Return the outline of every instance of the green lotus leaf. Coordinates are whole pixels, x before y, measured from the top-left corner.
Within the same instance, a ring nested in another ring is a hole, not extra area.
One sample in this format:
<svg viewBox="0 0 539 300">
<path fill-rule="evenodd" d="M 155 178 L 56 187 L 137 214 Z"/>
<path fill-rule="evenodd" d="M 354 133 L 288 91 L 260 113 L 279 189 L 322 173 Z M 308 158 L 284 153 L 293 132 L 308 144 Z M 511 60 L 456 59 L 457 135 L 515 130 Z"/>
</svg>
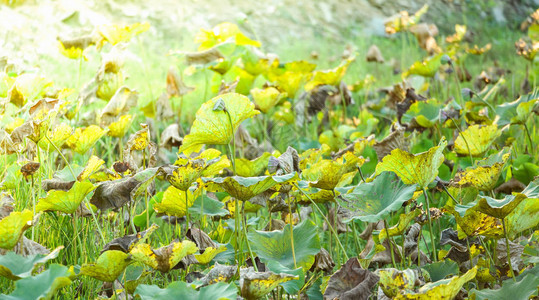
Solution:
<svg viewBox="0 0 539 300">
<path fill-rule="evenodd" d="M 539 90 L 535 90 L 525 95 L 520 96 L 516 101 L 504 103 L 496 107 L 496 113 L 499 117 L 497 123 L 500 127 L 509 124 L 523 124 L 531 114 L 535 105 L 538 101 L 539 97 Z"/>
<path fill-rule="evenodd" d="M 451 278 L 447 279 L 440 280 L 436 282 L 426 284 L 420 288 L 419 288 L 418 292 L 403 293 L 399 293 L 394 299 L 416 299 L 420 300 L 435 299 L 453 299 L 458 293 L 464 284 L 469 281 L 476 277 L 477 270 L 477 266 L 476 266 L 461 276 L 455 276 Z"/>
<path fill-rule="evenodd" d="M 188 240 L 181 242 L 174 242 L 158 249 L 152 249 L 150 245 L 146 244 L 138 244 L 129 252 L 134 260 L 142 263 L 152 268 L 165 273 L 169 271 L 181 261 L 185 257 L 198 251 L 196 244 Z"/>
<path fill-rule="evenodd" d="M 440 117 L 440 109 L 441 107 L 438 103 L 436 99 L 430 99 L 426 101 L 418 101 L 414 102 L 402 117 L 402 122 L 410 124 L 414 118 L 416 123 L 422 127 L 427 128 L 431 128 L 436 124 Z"/>
<path fill-rule="evenodd" d="M 101 281 L 109 282 L 113 282 L 125 269 L 131 262 L 130 255 L 118 250 L 109 250 L 111 251 L 106 251 L 100 255 L 95 263 L 87 263 L 81 266 L 80 275 L 86 275 Z"/>
<path fill-rule="evenodd" d="M 24 257 L 19 255 L 14 252 L 9 252 L 4 255 L 0 255 L 0 276 L 2 276 L 12 280 L 17 280 L 23 278 L 29 277 L 42 265 L 48 261 L 57 257 L 61 249 L 65 247 L 60 246 L 47 255 L 37 254 Z"/>
<path fill-rule="evenodd" d="M 426 188 L 435 178 L 438 174 L 438 169 L 443 162 L 444 158 L 443 151 L 447 144 L 447 143 L 444 137 L 437 146 L 433 147 L 428 150 L 428 151 L 417 154 L 412 154 L 397 148 L 391 151 L 391 154 L 384 157 L 382 161 L 376 167 L 375 175 L 377 175 L 385 171 L 390 171 L 396 173 L 402 180 L 406 184 L 418 184 L 419 188 Z"/>
<path fill-rule="evenodd" d="M 282 93 L 274 87 L 268 87 L 264 89 L 260 89 L 256 88 L 251 90 L 250 92 L 252 96 L 257 109 L 266 114 L 283 99 L 288 95 L 286 93 Z"/>
<path fill-rule="evenodd" d="M 102 129 L 96 125 L 91 125 L 88 127 L 83 129 L 78 127 L 73 134 L 66 142 L 67 145 L 76 152 L 80 154 L 84 154 L 102 137 L 107 134 L 107 130 Z"/>
<path fill-rule="evenodd" d="M 511 195 L 506 196 L 504 199 L 496 199 L 486 196 L 481 197 L 478 201 L 476 209 L 481 212 L 490 216 L 500 219 L 504 218 L 510 213 L 523 201 L 528 198 L 523 194 L 517 193 L 515 196 Z"/>
<path fill-rule="evenodd" d="M 441 60 L 444 53 L 440 53 L 435 56 L 428 58 L 423 61 L 416 61 L 407 71 L 403 73 L 403 77 L 407 77 L 411 75 L 419 75 L 425 77 L 434 77 L 441 65 Z"/>
<path fill-rule="evenodd" d="M 520 193 L 515 193 L 512 195 L 508 195 L 505 199 L 510 201 L 514 201 L 518 198 L 524 198 L 506 217 L 506 226 L 509 237 L 513 237 L 524 230 L 535 227 L 539 224 L 539 218 L 536 217 L 539 210 L 539 178 L 529 183 L 529 185 Z"/>
<path fill-rule="evenodd" d="M 296 261 L 295 267 L 292 253 L 291 234 L 291 228 L 290 223 L 286 225 L 283 230 L 277 230 L 269 232 L 265 231 L 254 231 L 248 233 L 248 238 L 254 251 L 263 262 L 268 263 L 271 261 L 277 261 L 283 266 L 292 269 L 300 266 L 305 271 L 309 269 L 314 262 L 314 257 L 320 250 L 320 242 L 315 225 L 310 220 L 304 220 L 293 228 L 294 249 Z"/>
<path fill-rule="evenodd" d="M 249 118 L 260 113 L 260 112 L 254 109 L 254 104 L 246 97 L 242 95 L 234 93 L 227 93 L 216 97 L 204 103 L 197 112 L 195 120 L 188 135 L 184 137 L 183 143 L 179 150 L 180 154 L 182 152 L 186 155 L 198 150 L 204 144 L 229 144 L 240 123 Z M 218 101 L 223 101 L 227 110 L 213 110 Z"/>
<path fill-rule="evenodd" d="M 476 125 L 469 126 L 465 131 L 461 132 L 455 141 L 454 145 L 454 149 L 457 154 L 462 156 L 466 156 L 470 155 L 476 157 L 483 155 L 491 146 L 495 139 L 501 135 L 501 131 L 498 128 L 496 124 L 486 126 Z"/>
<path fill-rule="evenodd" d="M 434 282 L 444 279 L 450 275 L 459 275 L 459 267 L 457 263 L 450 260 L 444 260 L 446 261 L 441 261 L 422 266 L 422 269 L 426 270 L 430 274 L 430 279 Z"/>
<path fill-rule="evenodd" d="M 48 269 L 37 275 L 32 277 L 28 277 L 18 280 L 15 284 L 15 289 L 10 295 L 0 295 L 0 300 L 29 300 L 40 299 L 47 300 L 53 298 L 56 291 L 71 284 L 72 280 L 75 276 L 73 269 L 59 264 L 51 264 Z"/>
<path fill-rule="evenodd" d="M 164 214 L 171 216 L 181 217 L 186 216 L 187 208 L 192 206 L 195 200 L 195 196 L 192 191 L 188 190 L 186 191 L 182 191 L 178 189 L 173 186 L 169 186 L 165 191 L 163 195 L 162 201 L 154 204 L 153 208 L 157 213 Z"/>
<path fill-rule="evenodd" d="M 59 211 L 68 214 L 74 214 L 77 209 L 86 196 L 93 190 L 96 188 L 90 181 L 84 181 L 80 182 L 78 181 L 74 183 L 71 189 L 67 191 L 59 190 L 52 190 L 48 192 L 46 197 L 40 199 L 36 207 L 36 211 Z"/>
<path fill-rule="evenodd" d="M 283 183 L 297 176 L 296 173 L 285 174 L 287 175 L 273 176 L 245 177 L 238 176 L 210 178 L 203 178 L 203 182 L 212 182 L 218 185 L 226 191 L 230 195 L 242 201 L 246 201 L 262 193 L 278 184 Z"/>
<path fill-rule="evenodd" d="M 317 203 L 320 203 L 331 202 L 335 201 L 336 196 L 340 195 L 340 193 L 339 192 L 335 190 L 335 195 L 332 190 L 327 190 L 315 188 L 311 188 L 307 187 L 307 189 L 303 188 L 300 186 L 303 190 L 309 197 L 312 200 Z M 303 193 L 299 192 L 296 196 L 299 202 L 304 203 L 310 203 L 310 201 Z"/>
<path fill-rule="evenodd" d="M 267 168 L 269 159 L 272 155 L 268 152 L 264 152 L 261 156 L 253 160 L 249 160 L 244 158 L 240 158 L 236 159 L 236 171 L 237 175 L 244 177 L 252 177 L 261 175 Z"/>
<path fill-rule="evenodd" d="M 471 299 L 480 300 L 494 300 L 517 299 L 530 299 L 531 296 L 537 293 L 537 288 L 539 285 L 539 276 L 530 272 L 525 275 L 518 276 L 516 282 L 511 279 L 504 281 L 501 288 L 497 289 L 485 289 L 481 290 L 473 289 L 470 291 Z"/>
<path fill-rule="evenodd" d="M 357 173 L 357 168 L 364 164 L 366 160 L 362 157 L 357 157 L 352 152 L 348 152 L 336 160 L 322 159 L 302 171 L 302 178 L 307 181 L 310 181 L 310 186 L 327 190 L 333 190 L 340 182 L 344 178 L 352 179 L 352 177 Z"/>
<path fill-rule="evenodd" d="M 330 85 L 335 86 L 339 84 L 346 73 L 348 66 L 355 60 L 355 56 L 344 61 L 337 67 L 333 69 L 314 72 L 312 78 L 306 83 L 304 87 L 306 91 L 311 91 L 316 87 L 320 85 Z"/>
<path fill-rule="evenodd" d="M 255 272 L 253 268 L 249 268 L 240 270 L 240 280 L 241 294 L 244 298 L 248 300 L 252 300 L 259 299 L 270 292 L 280 284 L 297 278 L 299 276 L 282 273 L 278 274 L 271 272 Z"/>
<path fill-rule="evenodd" d="M 213 299 L 224 300 L 228 299 L 233 300 L 237 299 L 237 289 L 234 285 L 221 282 L 213 284 L 200 288 L 199 291 L 195 290 L 190 284 L 182 281 L 176 281 L 169 284 L 166 288 L 162 289 L 155 285 L 139 285 L 135 291 L 135 296 L 139 296 L 143 300 L 162 300 L 177 299 L 192 300 Z"/>
<path fill-rule="evenodd" d="M 25 230 L 32 226 L 33 226 L 33 215 L 32 211 L 26 209 L 21 212 L 12 212 L 6 217 L 0 220 L 0 248 L 5 249 L 12 249 L 18 242 Z"/>
<path fill-rule="evenodd" d="M 279 262 L 275 261 L 271 261 L 266 265 L 266 269 L 277 274 L 287 274 L 292 275 L 298 277 L 295 279 L 281 283 L 280 286 L 289 294 L 297 294 L 305 284 L 305 272 L 302 268 L 292 269 L 282 266 Z"/>
<path fill-rule="evenodd" d="M 207 216 L 225 216 L 229 214 L 229 211 L 223 208 L 224 207 L 224 203 L 218 200 L 216 200 L 205 195 L 203 195 L 196 198 L 193 204 L 189 209 L 190 214 L 196 215 Z"/>
<path fill-rule="evenodd" d="M 358 219 L 365 222 L 376 222 L 387 218 L 392 212 L 396 211 L 401 207 L 403 203 L 411 199 L 416 189 L 416 185 L 406 185 L 393 174 L 389 172 L 383 172 L 371 182 L 367 183 L 361 183 L 357 186 L 349 193 L 341 195 L 343 199 L 339 201 L 340 205 L 351 211 L 350 219 Z"/>
<path fill-rule="evenodd" d="M 135 291 L 138 286 L 148 278 L 153 273 L 148 270 L 144 270 L 144 266 L 138 265 L 131 265 L 126 268 L 125 273 L 118 278 L 119 281 L 124 283 L 125 288 L 128 294 L 132 295 Z"/>
<path fill-rule="evenodd" d="M 202 265 L 208 264 L 214 259 L 216 255 L 223 252 L 227 250 L 226 246 L 221 246 L 217 248 L 211 247 L 206 248 L 202 254 L 196 254 L 194 255 L 199 264 L 204 264 Z"/>
</svg>

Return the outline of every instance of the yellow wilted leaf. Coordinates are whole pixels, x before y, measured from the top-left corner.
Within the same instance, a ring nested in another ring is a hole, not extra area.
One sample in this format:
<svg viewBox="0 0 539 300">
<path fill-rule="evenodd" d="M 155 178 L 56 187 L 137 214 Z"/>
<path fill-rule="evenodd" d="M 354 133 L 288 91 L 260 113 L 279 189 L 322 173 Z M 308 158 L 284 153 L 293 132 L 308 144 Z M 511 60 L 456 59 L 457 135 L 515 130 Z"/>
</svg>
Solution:
<svg viewBox="0 0 539 300">
<path fill-rule="evenodd" d="M 457 186 L 473 186 L 482 191 L 489 191 L 493 190 L 501 174 L 504 165 L 508 158 L 510 154 L 504 154 L 501 162 L 496 162 L 490 165 L 483 163 L 486 159 L 478 162 L 478 166 L 474 168 L 470 168 L 463 172 L 457 174 L 454 181 Z"/>
<path fill-rule="evenodd" d="M 306 169 L 302 173 L 302 178 L 305 180 L 310 181 L 310 185 L 314 187 L 326 190 L 333 190 L 344 177 L 351 179 L 356 173 L 358 168 L 365 162 L 365 158 L 355 156 L 352 152 L 348 152 L 336 160 L 328 160 L 324 159 L 317 162 Z"/>
<path fill-rule="evenodd" d="M 100 168 L 105 162 L 105 161 L 96 156 L 92 155 L 90 158 L 83 171 L 78 175 L 77 179 L 78 181 L 82 181 L 86 180 L 89 176 Z"/>
<path fill-rule="evenodd" d="M 91 125 L 86 128 L 77 128 L 72 136 L 66 142 L 68 146 L 76 152 L 80 154 L 84 154 L 103 136 L 108 132 L 96 125 Z"/>
<path fill-rule="evenodd" d="M 95 187 L 91 182 L 87 181 L 80 182 L 78 181 L 74 183 L 71 189 L 67 191 L 59 190 L 50 190 L 45 198 L 41 198 L 36 206 L 36 211 L 59 211 L 68 214 L 74 214 L 86 195 L 92 191 Z"/>
<path fill-rule="evenodd" d="M 257 176 L 264 172 L 268 165 L 269 158 L 271 157 L 271 154 L 265 151 L 261 156 L 253 160 L 249 160 L 244 158 L 240 158 L 236 159 L 236 171 L 239 176 L 248 177 Z"/>
<path fill-rule="evenodd" d="M 420 300 L 441 299 L 453 299 L 459 292 L 464 284 L 469 281 L 476 277 L 477 269 L 477 265 L 463 275 L 459 277 L 460 276 L 455 276 L 448 279 L 443 279 L 432 283 L 428 283 L 421 287 L 417 293 L 412 292 L 408 293 L 398 294 L 395 299 L 416 299 Z"/>
<path fill-rule="evenodd" d="M 61 148 L 66 141 L 72 136 L 73 130 L 71 126 L 66 123 L 62 123 L 57 126 L 53 130 L 51 135 L 48 136 L 51 141 L 56 147 Z M 42 149 L 51 151 L 55 151 L 54 146 L 50 145 L 50 148 L 48 139 L 41 139 L 38 144 Z"/>
<path fill-rule="evenodd" d="M 105 43 L 105 42 L 109 42 L 110 44 L 115 45 L 121 42 L 127 42 L 133 37 L 148 30 L 150 28 L 150 24 L 145 22 L 146 23 L 136 23 L 129 25 L 119 25 L 117 24 L 101 25 L 96 28 L 96 30 L 99 35 L 96 42 L 96 47 L 99 51 Z"/>
<path fill-rule="evenodd" d="M 319 85 L 331 85 L 335 86 L 339 84 L 344 76 L 350 63 L 354 61 L 356 57 L 352 57 L 344 61 L 336 68 L 328 70 L 314 72 L 313 76 L 310 81 L 305 84 L 305 90 L 309 91 L 313 89 Z"/>
<path fill-rule="evenodd" d="M 416 61 L 407 71 L 403 73 L 403 77 L 407 77 L 411 75 L 419 75 L 425 77 L 434 77 L 441 65 L 441 59 L 444 54 L 443 52 L 432 57 L 428 58 L 423 61 Z"/>
<path fill-rule="evenodd" d="M 32 211 L 26 209 L 21 212 L 12 212 L 6 217 L 0 220 L 0 248 L 5 249 L 11 249 L 15 246 L 26 229 L 27 229 L 33 225 L 33 215 Z"/>
<path fill-rule="evenodd" d="M 21 107 L 29 101 L 32 101 L 44 95 L 45 91 L 48 87 L 52 86 L 53 82 L 37 74 L 30 73 L 26 73 L 16 77 L 15 80 L 8 93 L 8 99 L 17 106 Z"/>
<path fill-rule="evenodd" d="M 211 247 L 206 248 L 202 254 L 196 254 L 194 255 L 197 260 L 200 264 L 207 264 L 211 262 L 215 257 L 218 254 L 227 250 L 225 246 L 221 246 L 217 248 Z"/>
<path fill-rule="evenodd" d="M 184 257 L 195 253 L 198 249 L 195 243 L 188 240 L 181 242 L 175 242 L 158 249 L 153 249 L 147 244 L 139 244 L 133 248 L 130 252 L 134 260 L 144 264 L 162 272 L 168 272 L 181 261 Z"/>
<path fill-rule="evenodd" d="M 438 174 L 438 169 L 443 162 L 443 151 L 447 144 L 446 138 L 442 138 L 438 146 L 433 147 L 427 151 L 417 154 L 412 154 L 397 148 L 391 151 L 391 154 L 384 157 L 382 161 L 376 166 L 376 175 L 377 175 L 384 171 L 391 171 L 398 175 L 405 184 L 417 184 L 422 188 L 426 188 L 435 178 Z"/>
<path fill-rule="evenodd" d="M 228 93 L 216 97 L 204 103 L 196 114 L 196 119 L 192 125 L 190 133 L 184 137 L 183 144 L 178 151 L 188 155 L 194 151 L 198 151 L 203 144 L 228 144 L 232 139 L 233 135 L 241 122 L 251 117 L 260 113 L 260 112 L 254 109 L 254 106 L 248 98 L 242 95 L 234 93 Z"/>
<path fill-rule="evenodd" d="M 287 94 L 279 92 L 280 91 L 273 87 L 269 87 L 262 89 L 256 88 L 251 90 L 251 94 L 255 103 L 257 108 L 264 113 L 268 113 L 270 109 L 277 105 L 282 99 L 286 98 Z"/>
<path fill-rule="evenodd" d="M 237 45 L 251 45 L 257 47 L 261 46 L 260 42 L 251 39 L 244 35 L 236 24 L 226 22 L 219 24 L 210 30 L 202 29 L 200 31 L 195 37 L 195 43 L 200 43 L 199 50 L 205 50 L 234 38 L 234 43 Z"/>
<path fill-rule="evenodd" d="M 108 134 L 109 136 L 121 138 L 121 137 L 126 136 L 125 135 L 129 129 L 133 119 L 131 115 L 124 115 L 120 117 L 118 121 L 111 123 L 108 127 L 109 131 Z"/>
<path fill-rule="evenodd" d="M 115 250 L 109 250 L 100 255 L 96 262 L 97 263 L 84 264 L 81 268 L 80 274 L 92 277 L 100 281 L 113 282 L 124 270 L 131 262 L 129 255 L 121 251 Z"/>
<path fill-rule="evenodd" d="M 196 197 L 194 195 L 190 190 L 182 191 L 173 186 L 169 186 L 164 192 L 162 202 L 154 204 L 154 209 L 157 213 L 164 214 L 171 216 L 182 217 L 186 215 L 186 206 L 191 207 L 193 204 Z"/>
<path fill-rule="evenodd" d="M 464 156 L 469 155 L 476 157 L 483 155 L 490 147 L 496 138 L 501 135 L 501 131 L 497 129 L 497 124 L 487 125 L 488 126 L 475 125 L 469 126 L 465 131 L 461 132 L 455 141 L 454 146 L 455 152 L 460 155 Z"/>
<path fill-rule="evenodd" d="M 263 298 L 263 296 L 270 292 L 280 284 L 291 280 L 298 279 L 298 275 L 291 275 L 283 273 L 277 274 L 270 272 L 255 272 L 252 268 L 247 270 L 240 276 L 241 294 L 245 299 L 258 299 Z"/>
</svg>

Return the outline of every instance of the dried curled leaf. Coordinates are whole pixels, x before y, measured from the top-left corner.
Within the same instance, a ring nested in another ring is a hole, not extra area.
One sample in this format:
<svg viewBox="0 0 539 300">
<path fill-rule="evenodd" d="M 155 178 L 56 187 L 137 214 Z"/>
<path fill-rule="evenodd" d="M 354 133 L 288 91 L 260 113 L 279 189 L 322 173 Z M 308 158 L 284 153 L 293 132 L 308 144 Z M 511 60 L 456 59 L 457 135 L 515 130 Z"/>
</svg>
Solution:
<svg viewBox="0 0 539 300">
<path fill-rule="evenodd" d="M 379 282 L 379 276 L 361 267 L 357 258 L 350 258 L 341 268 L 341 269 L 331 276 L 324 294 L 324 299 L 358 300 L 364 300 L 368 299 L 374 286 Z"/>
</svg>

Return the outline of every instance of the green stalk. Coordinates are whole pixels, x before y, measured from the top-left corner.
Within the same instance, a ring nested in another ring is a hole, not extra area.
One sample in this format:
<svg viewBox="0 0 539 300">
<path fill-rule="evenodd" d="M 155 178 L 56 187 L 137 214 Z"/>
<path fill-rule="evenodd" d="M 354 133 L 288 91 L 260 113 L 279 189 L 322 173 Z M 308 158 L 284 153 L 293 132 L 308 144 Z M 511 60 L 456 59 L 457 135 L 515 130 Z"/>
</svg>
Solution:
<svg viewBox="0 0 539 300">
<path fill-rule="evenodd" d="M 244 210 L 245 206 L 245 204 L 244 202 L 242 206 L 243 224 L 243 231 L 248 249 L 250 255 L 251 261 L 256 272 L 258 272 L 258 269 L 256 263 L 249 241 L 247 237 L 247 226 L 246 215 Z M 294 264 L 295 262 L 295 257 L 294 259 Z"/>
<path fill-rule="evenodd" d="M 325 215 L 308 194 L 305 193 L 297 184 L 298 183 L 293 183 L 294 186 L 311 202 L 321 215 L 328 225 L 328 226 L 334 235 L 337 242 L 344 254 L 347 261 L 349 259 L 348 257 L 345 249 L 341 243 L 338 237 L 338 235 L 334 228 Z"/>
<path fill-rule="evenodd" d="M 74 178 L 76 180 L 77 176 L 66 158 L 57 146 L 51 141 L 47 135 L 44 136 L 55 149 L 59 154 L 67 165 L 70 172 Z M 106 244 L 106 241 L 102 231 L 96 217 L 94 211 L 93 213 L 93 209 L 89 209 L 92 215 L 92 217 L 96 225 L 97 230 L 99 233 L 101 237 L 104 244 Z M 91 208 L 89 201 L 85 196 L 84 198 L 85 204 L 89 207 Z"/>
<path fill-rule="evenodd" d="M 504 234 L 506 241 L 507 260 L 508 262 L 511 276 L 514 282 L 516 282 L 516 279 L 514 274 L 512 265 L 510 257 L 510 248 L 508 236 L 505 223 L 505 218 L 503 218 L 501 219 L 502 223 L 504 232 Z"/>
<path fill-rule="evenodd" d="M 295 251 L 294 243 L 292 217 L 291 205 L 290 200 L 290 196 L 289 198 L 287 194 L 289 209 L 289 220 L 290 224 L 291 242 L 292 251 L 294 266 L 295 270 L 297 267 Z"/>
<path fill-rule="evenodd" d="M 389 235 L 389 229 L 386 218 L 383 220 L 384 224 L 384 228 L 385 226 L 388 242 L 390 246 L 391 258 L 393 266 L 393 267 L 397 269 L 396 263 L 395 260 L 393 248 L 393 244 L 391 239 Z M 419 251 L 418 252 L 419 254 Z"/>
<path fill-rule="evenodd" d="M 433 258 L 436 263 L 437 261 L 437 256 L 436 249 L 435 240 L 433 232 L 431 219 L 430 210 L 429 199 L 425 188 L 423 188 L 423 194 L 424 194 L 427 211 L 428 222 L 430 235 L 432 244 L 433 254 Z"/>
<path fill-rule="evenodd" d="M 530 148 L 529 148 L 530 150 L 529 151 L 532 157 L 534 157 L 534 152 L 533 142 L 527 126 L 525 121 L 523 124 L 528 140 Z"/>
<path fill-rule="evenodd" d="M 186 213 L 186 224 L 185 233 L 186 235 L 188 228 L 189 230 L 189 224 L 190 220 L 189 213 L 188 193 L 188 190 L 185 190 L 184 193 L 185 193 L 185 197 Z"/>
</svg>

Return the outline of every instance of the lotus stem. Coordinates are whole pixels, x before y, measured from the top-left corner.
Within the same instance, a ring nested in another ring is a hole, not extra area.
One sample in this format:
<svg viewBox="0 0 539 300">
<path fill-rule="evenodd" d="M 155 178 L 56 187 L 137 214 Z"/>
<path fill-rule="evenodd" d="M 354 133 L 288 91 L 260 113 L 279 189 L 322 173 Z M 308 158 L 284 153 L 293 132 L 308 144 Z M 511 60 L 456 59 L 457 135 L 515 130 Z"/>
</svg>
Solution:
<svg viewBox="0 0 539 300">
<path fill-rule="evenodd" d="M 185 197 L 186 213 L 186 224 L 185 233 L 187 233 L 187 231 L 189 228 L 190 217 L 189 216 L 189 211 L 188 194 L 188 190 L 185 190 L 184 193 Z M 146 225 L 149 226 L 149 223 Z"/>
<path fill-rule="evenodd" d="M 437 261 L 437 256 L 436 249 L 435 240 L 432 227 L 432 223 L 431 219 L 430 210 L 429 199 L 425 188 L 423 188 L 423 193 L 425 197 L 425 201 L 427 210 L 427 214 L 429 229 L 432 246 L 433 254 L 433 258 L 436 263 Z M 419 256 L 419 251 L 418 254 Z"/>
<path fill-rule="evenodd" d="M 524 121 L 523 125 L 525 129 L 526 134 L 528 139 L 529 145 L 529 151 L 532 157 L 534 157 L 534 151 L 533 142 L 531 136 L 529 132 L 528 127 Z"/>
<path fill-rule="evenodd" d="M 252 250 L 250 246 L 250 243 L 247 237 L 247 224 L 245 212 L 244 210 L 245 206 L 245 202 L 244 201 L 242 205 L 243 225 L 243 230 L 246 242 L 253 267 L 256 272 L 258 272 L 258 270 L 254 256 Z M 294 264 L 295 262 L 295 257 L 294 259 Z"/>
<path fill-rule="evenodd" d="M 341 243 L 338 237 L 338 235 L 332 225 L 324 214 L 311 197 L 302 190 L 297 184 L 298 183 L 293 183 L 294 186 L 311 202 L 321 215 L 328 225 L 328 226 L 334 235 L 337 241 L 337 242 L 344 254 L 347 261 L 349 259 L 346 253 L 345 249 Z"/>
<path fill-rule="evenodd" d="M 291 242 L 292 254 L 293 256 L 294 268 L 297 268 L 296 258 L 295 251 L 294 243 L 293 228 L 293 224 L 291 207 L 291 203 L 290 198 L 287 193 L 287 195 L 289 208 L 289 217 Z"/>
<path fill-rule="evenodd" d="M 501 218 L 504 234 L 506 241 L 507 260 L 508 262 L 511 276 L 514 282 L 516 282 L 516 279 L 513 271 L 512 262 L 511 264 L 510 246 L 507 232 L 505 222 L 505 218 Z"/>
<path fill-rule="evenodd" d="M 389 235 L 389 229 L 386 218 L 383 220 L 385 229 L 386 229 L 387 239 L 390 246 L 391 257 L 392 263 L 394 268 L 397 269 L 396 263 L 395 260 L 393 248 L 393 244 L 391 239 Z M 419 254 L 419 251 L 418 252 Z"/>
</svg>

